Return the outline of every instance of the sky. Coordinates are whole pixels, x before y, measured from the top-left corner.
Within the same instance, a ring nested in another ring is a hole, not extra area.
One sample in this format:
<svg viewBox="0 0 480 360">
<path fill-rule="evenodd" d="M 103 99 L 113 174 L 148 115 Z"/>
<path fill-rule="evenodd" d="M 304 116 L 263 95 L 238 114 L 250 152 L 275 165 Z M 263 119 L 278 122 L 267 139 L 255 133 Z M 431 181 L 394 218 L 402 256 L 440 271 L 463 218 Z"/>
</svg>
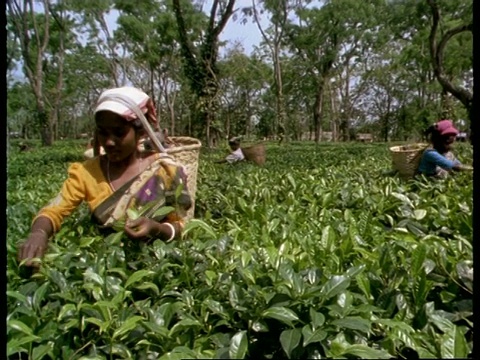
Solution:
<svg viewBox="0 0 480 360">
<path fill-rule="evenodd" d="M 257 25 L 253 22 L 251 17 L 245 24 L 241 24 L 240 17 L 235 20 L 231 16 L 220 36 L 220 41 L 227 41 L 232 44 L 226 45 L 226 48 L 230 48 L 235 41 L 241 43 L 246 54 L 251 54 L 255 46 L 259 45 L 262 37 Z M 116 20 L 118 16 L 118 11 L 113 10 L 106 16 L 109 29 L 112 31 L 116 29 Z M 265 28 L 266 23 L 266 19 L 261 20 L 262 28 Z M 208 4 L 204 7 L 208 11 L 209 9 Z M 240 0 L 241 3 L 246 2 L 246 0 Z"/>
<path fill-rule="evenodd" d="M 235 20 L 231 16 L 220 36 L 220 40 L 230 42 L 220 50 L 221 55 L 227 48 L 231 48 L 235 42 L 241 43 L 246 54 L 251 54 L 255 46 L 260 44 L 261 38 L 261 34 L 256 24 L 251 19 L 243 25 L 239 19 Z M 118 11 L 112 9 L 106 17 L 107 24 L 111 33 L 117 28 L 116 21 L 118 15 Z M 24 76 L 19 66 L 13 74 L 15 78 L 19 79 L 24 78 Z M 237 0 L 237 4 L 244 5 L 251 4 L 250 0 Z M 35 2 L 34 8 L 35 7 L 37 11 L 43 11 L 43 7 Z M 206 0 L 204 7 L 208 13 L 210 7 L 209 0 Z M 266 20 L 261 20 L 262 27 L 266 26 Z"/>
<path fill-rule="evenodd" d="M 251 0 L 237 0 L 235 7 L 237 10 L 238 18 L 236 19 L 232 16 L 227 23 L 220 36 L 220 41 L 229 41 L 226 45 L 220 49 L 220 55 L 224 54 L 225 50 L 232 48 L 235 42 L 240 43 L 242 46 L 245 53 L 249 56 L 253 51 L 255 46 L 259 45 L 262 39 L 262 36 L 257 26 L 251 17 L 244 23 L 241 22 L 241 16 L 239 8 L 245 6 L 251 6 Z M 118 15 L 118 11 L 112 9 L 106 17 L 107 24 L 111 33 L 117 28 L 116 21 Z M 268 18 L 265 16 L 260 16 L 260 22 L 262 29 L 266 29 L 268 25 Z M 12 75 L 19 80 L 25 77 L 18 66 L 17 69 Z M 207 15 L 211 6 L 211 0 L 204 0 L 204 8 Z M 43 6 L 35 2 L 34 5 L 37 11 L 43 11 Z M 309 6 L 317 5 L 322 2 L 317 0 L 312 2 Z"/>
</svg>

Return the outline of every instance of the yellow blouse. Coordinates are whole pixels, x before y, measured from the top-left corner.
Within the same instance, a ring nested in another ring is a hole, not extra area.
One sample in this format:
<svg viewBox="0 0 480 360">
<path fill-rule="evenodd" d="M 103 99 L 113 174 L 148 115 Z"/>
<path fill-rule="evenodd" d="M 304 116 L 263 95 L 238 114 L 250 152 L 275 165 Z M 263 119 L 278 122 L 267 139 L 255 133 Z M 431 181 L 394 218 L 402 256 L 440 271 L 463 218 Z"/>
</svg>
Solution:
<svg viewBox="0 0 480 360">
<path fill-rule="evenodd" d="M 113 194 L 113 190 L 101 170 L 99 156 L 81 163 L 77 162 L 71 164 L 68 170 L 68 177 L 63 184 L 61 190 L 58 194 L 47 206 L 43 207 L 35 217 L 33 221 L 42 216 L 48 218 L 51 222 L 56 233 L 59 230 L 64 218 L 70 215 L 83 201 L 87 202 L 91 212 L 106 199 Z M 163 173 L 165 177 L 164 180 L 167 187 L 171 184 L 177 170 L 177 167 L 166 166 Z M 184 225 L 184 220 L 177 212 L 172 212 L 165 217 L 170 223 L 177 222 L 182 228 Z M 157 159 L 161 156 L 155 153 L 155 158 Z"/>
<path fill-rule="evenodd" d="M 77 162 L 70 164 L 68 171 L 68 178 L 63 184 L 60 192 L 50 203 L 39 211 L 33 221 L 42 216 L 46 217 L 51 220 L 55 233 L 59 230 L 63 219 L 71 214 L 83 201 L 87 202 L 91 212 L 103 201 L 113 193 L 112 189 L 104 176 L 100 166 L 100 157 L 92 158 L 81 163 Z"/>
</svg>

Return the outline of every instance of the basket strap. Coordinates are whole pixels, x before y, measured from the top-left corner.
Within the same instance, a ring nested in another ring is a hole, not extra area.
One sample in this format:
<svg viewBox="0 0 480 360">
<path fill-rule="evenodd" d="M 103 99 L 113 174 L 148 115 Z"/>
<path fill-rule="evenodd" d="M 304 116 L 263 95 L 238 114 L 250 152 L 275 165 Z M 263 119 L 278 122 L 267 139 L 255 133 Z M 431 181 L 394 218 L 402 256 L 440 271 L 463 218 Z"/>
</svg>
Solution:
<svg viewBox="0 0 480 360">
<path fill-rule="evenodd" d="M 113 101 L 118 102 L 126 106 L 136 114 L 141 121 L 144 128 L 151 140 L 159 152 L 166 153 L 166 149 L 163 146 L 160 141 L 155 134 L 150 124 L 147 120 L 142 112 L 135 102 L 134 102 L 128 97 L 121 94 L 108 95 L 102 98 L 102 102 L 105 101 Z"/>
</svg>

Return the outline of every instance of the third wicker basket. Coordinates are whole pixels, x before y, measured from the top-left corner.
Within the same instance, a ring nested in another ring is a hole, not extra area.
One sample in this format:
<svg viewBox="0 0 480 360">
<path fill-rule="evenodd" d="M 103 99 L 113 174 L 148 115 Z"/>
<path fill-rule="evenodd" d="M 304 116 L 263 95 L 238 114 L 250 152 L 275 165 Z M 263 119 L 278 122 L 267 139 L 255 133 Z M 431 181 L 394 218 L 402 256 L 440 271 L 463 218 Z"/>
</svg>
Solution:
<svg viewBox="0 0 480 360">
<path fill-rule="evenodd" d="M 395 171 L 396 169 L 401 176 L 407 178 L 414 176 L 418 168 L 421 156 L 424 151 L 428 146 L 428 144 L 420 143 L 416 143 L 418 144 L 413 144 L 396 146 L 390 147 L 390 152 L 392 159 L 392 164 Z"/>
<path fill-rule="evenodd" d="M 257 164 L 258 165 L 262 166 L 265 164 L 266 158 L 266 153 L 265 146 L 263 143 L 259 143 L 250 146 L 244 147 L 241 148 L 246 160 L 251 161 Z"/>
</svg>

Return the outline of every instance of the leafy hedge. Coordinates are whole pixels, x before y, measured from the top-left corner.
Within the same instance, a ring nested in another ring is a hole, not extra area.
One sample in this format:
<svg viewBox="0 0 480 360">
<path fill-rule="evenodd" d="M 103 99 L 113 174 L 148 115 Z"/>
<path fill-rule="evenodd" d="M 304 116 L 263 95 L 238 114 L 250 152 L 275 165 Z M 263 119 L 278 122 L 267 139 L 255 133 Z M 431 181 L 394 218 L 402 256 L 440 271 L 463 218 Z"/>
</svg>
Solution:
<svg viewBox="0 0 480 360">
<path fill-rule="evenodd" d="M 66 175 L 66 165 L 82 152 L 72 147 L 50 148 L 48 159 L 41 161 L 37 152 L 9 153 L 7 190 L 8 218 L 7 350 L 9 358 L 60 359 L 302 358 L 388 358 L 392 357 L 455 358 L 467 357 L 472 352 L 472 175 L 467 173 L 456 174 L 454 178 L 437 181 L 422 179 L 403 181 L 386 173 L 391 165 L 386 144 L 335 144 L 321 145 L 293 143 L 285 147 L 268 146 L 266 167 L 260 168 L 246 162 L 232 166 L 212 163 L 213 159 L 223 155 L 220 151 L 206 151 L 201 155 L 196 206 L 197 219 L 189 223 L 182 241 L 166 244 L 158 240 L 148 246 L 130 241 L 120 232 L 104 237 L 90 224 L 87 209 L 83 206 L 70 217 L 52 241 L 40 271 L 28 278 L 16 260 L 16 243 L 27 235 L 31 220 L 36 211 L 55 194 Z M 472 155 L 471 147 L 457 144 L 458 157 L 468 163 Z"/>
</svg>

